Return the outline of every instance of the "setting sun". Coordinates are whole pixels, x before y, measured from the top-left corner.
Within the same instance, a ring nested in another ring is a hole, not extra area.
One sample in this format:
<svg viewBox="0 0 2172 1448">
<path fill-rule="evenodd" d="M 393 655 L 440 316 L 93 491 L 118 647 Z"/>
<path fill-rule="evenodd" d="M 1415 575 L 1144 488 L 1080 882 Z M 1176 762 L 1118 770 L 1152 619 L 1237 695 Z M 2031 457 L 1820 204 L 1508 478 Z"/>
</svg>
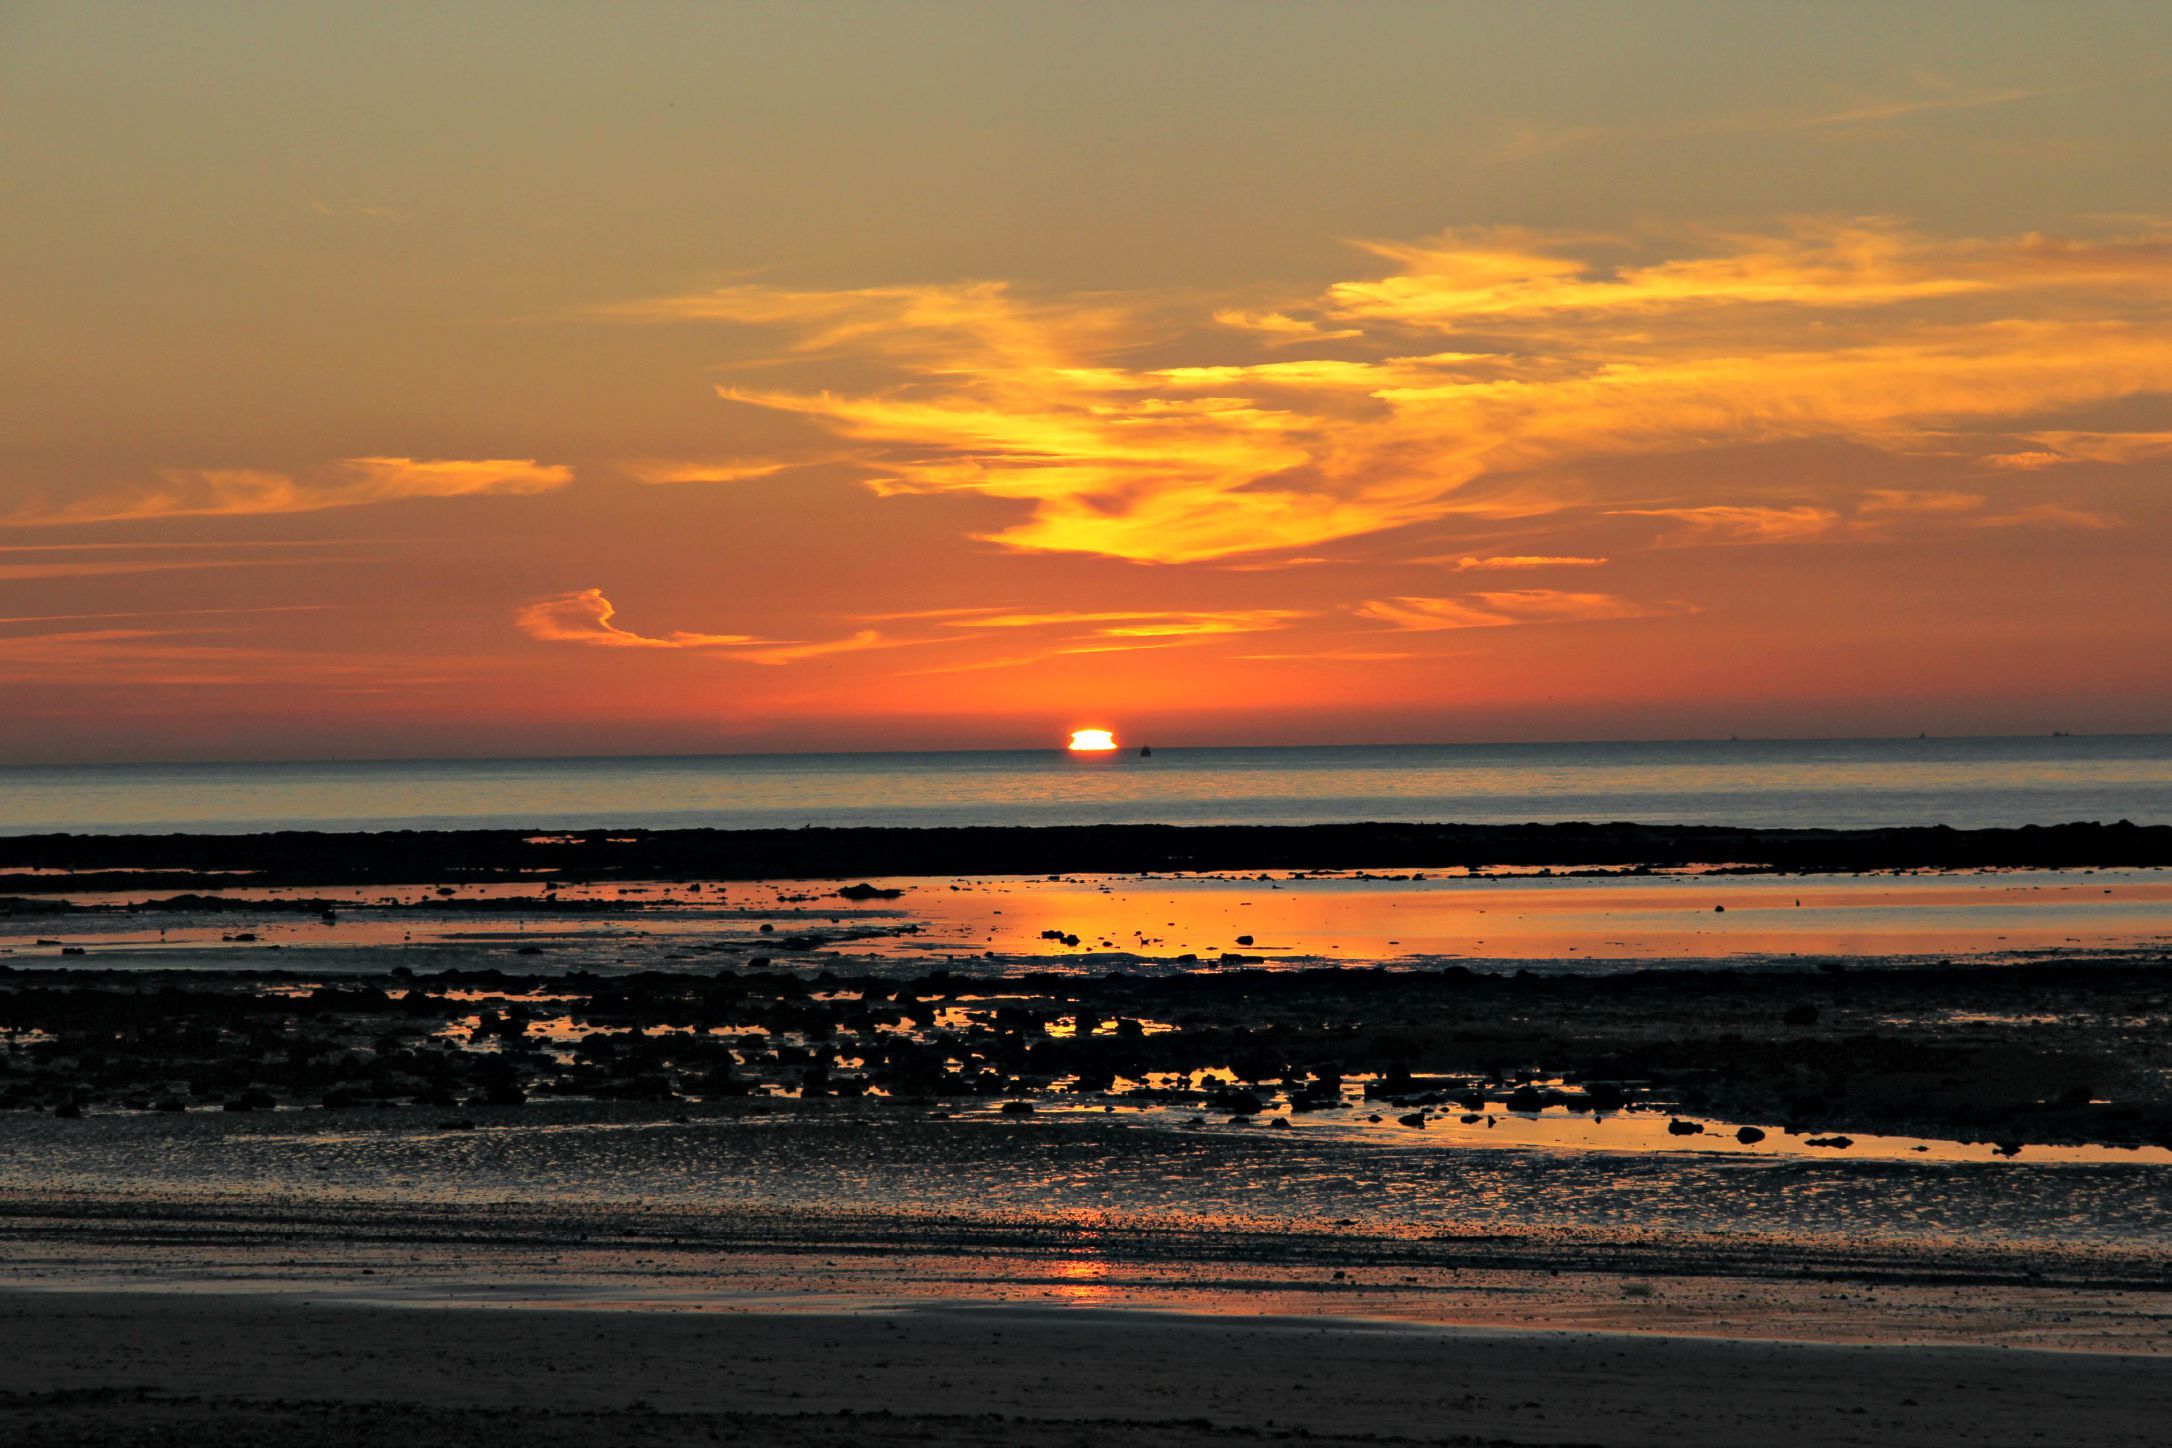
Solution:
<svg viewBox="0 0 2172 1448">
<path fill-rule="evenodd" d="M 1067 748 L 1073 752 L 1104 752 L 1114 750 L 1117 746 L 1113 732 L 1103 729 L 1081 729 L 1072 731 Z"/>
</svg>

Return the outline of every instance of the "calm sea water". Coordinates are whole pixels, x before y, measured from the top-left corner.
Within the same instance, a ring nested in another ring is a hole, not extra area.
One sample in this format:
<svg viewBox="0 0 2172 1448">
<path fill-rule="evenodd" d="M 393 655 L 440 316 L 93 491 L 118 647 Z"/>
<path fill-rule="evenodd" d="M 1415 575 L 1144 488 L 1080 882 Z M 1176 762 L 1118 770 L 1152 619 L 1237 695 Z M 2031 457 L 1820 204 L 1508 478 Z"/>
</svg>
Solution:
<svg viewBox="0 0 2172 1448">
<path fill-rule="evenodd" d="M 492 827 L 554 829 L 625 827 L 1122 823 L 1310 823 L 1366 820 L 1495 822 L 1601 820 L 1753 826 L 2008 825 L 2086 821 L 2172 824 L 2172 735 L 2052 738 L 1170 749 L 1094 757 L 1035 751 L 564 759 L 26 767 L 0 769 L 0 833 Z"/>
</svg>

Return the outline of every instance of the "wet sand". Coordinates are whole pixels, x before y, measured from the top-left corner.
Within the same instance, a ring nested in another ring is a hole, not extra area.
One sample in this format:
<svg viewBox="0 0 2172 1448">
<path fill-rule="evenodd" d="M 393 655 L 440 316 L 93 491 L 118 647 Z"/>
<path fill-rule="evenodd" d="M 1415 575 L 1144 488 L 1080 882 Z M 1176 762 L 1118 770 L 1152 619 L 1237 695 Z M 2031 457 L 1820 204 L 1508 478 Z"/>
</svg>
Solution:
<svg viewBox="0 0 2172 1448">
<path fill-rule="evenodd" d="M 624 1444 L 1088 1444 L 1135 1448 L 1273 1439 L 1371 1443 L 1698 1445 L 2015 1444 L 2155 1445 L 2172 1414 L 2172 1376 L 2159 1360 L 2118 1355 L 1914 1346 L 1849 1346 L 1553 1331 L 1457 1330 L 1355 1321 L 963 1306 L 822 1313 L 389 1309 L 248 1295 L 0 1293 L 0 1436 L 12 1444 L 291 1443 Z"/>
</svg>

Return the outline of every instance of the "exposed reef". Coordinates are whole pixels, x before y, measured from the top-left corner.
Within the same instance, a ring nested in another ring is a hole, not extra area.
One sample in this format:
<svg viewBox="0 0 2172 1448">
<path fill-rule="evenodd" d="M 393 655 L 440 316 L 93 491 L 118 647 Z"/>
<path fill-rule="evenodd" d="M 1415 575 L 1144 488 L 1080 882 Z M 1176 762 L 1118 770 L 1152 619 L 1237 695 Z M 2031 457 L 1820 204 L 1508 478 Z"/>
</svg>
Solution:
<svg viewBox="0 0 2172 1448">
<path fill-rule="evenodd" d="M 2063 868 L 2172 865 L 2172 827 L 2118 823 L 1967 830 L 1938 826 L 1866 830 L 1768 829 L 1599 823 L 1500 825 L 1366 823 L 1310 826 L 1105 826 L 694 830 L 288 832 L 224 835 L 34 835 L 0 838 L 4 891 L 12 895 L 145 890 L 173 891 L 268 886 L 530 881 L 826 879 L 849 877 L 1259 870 L 1717 866 L 1786 872 L 2023 867 Z"/>
</svg>

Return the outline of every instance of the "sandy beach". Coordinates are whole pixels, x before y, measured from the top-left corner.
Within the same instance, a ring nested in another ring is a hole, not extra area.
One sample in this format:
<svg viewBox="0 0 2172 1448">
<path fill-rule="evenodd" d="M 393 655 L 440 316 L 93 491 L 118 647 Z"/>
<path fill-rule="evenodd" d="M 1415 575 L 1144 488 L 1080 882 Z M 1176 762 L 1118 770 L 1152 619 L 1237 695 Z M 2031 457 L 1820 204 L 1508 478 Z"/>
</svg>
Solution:
<svg viewBox="0 0 2172 1448">
<path fill-rule="evenodd" d="M 402 1436 L 458 1445 L 742 1442 L 755 1445 L 943 1442 L 1156 1445 L 1267 1439 L 1378 1443 L 1687 1445 L 2021 1444 L 2045 1437 L 2090 1446 L 2159 1444 L 2172 1393 L 2162 1360 L 2121 1355 L 1917 1346 L 1842 1346 L 1582 1332 L 1458 1330 L 1342 1319 L 1194 1317 L 1136 1312 L 965 1306 L 817 1313 L 394 1309 L 245 1295 L 10 1292 L 0 1296 L 7 1352 L 0 1368 L 0 1425 L 11 1443 L 369 1443 Z"/>
<path fill-rule="evenodd" d="M 622 874 L 613 842 L 577 847 L 600 877 L 550 889 L 404 865 L 402 894 L 354 882 L 396 855 L 281 862 L 292 888 L 222 883 L 213 856 L 278 861 L 273 839 L 99 844 L 155 874 L 121 884 L 73 845 L 46 849 L 8 908 L 0 1000 L 0 1437 L 25 1444 L 891 1444 L 1191 1445 L 1240 1440 L 1608 1445 L 2156 1443 L 2172 1400 L 2161 876 L 2151 868 L 1830 873 L 1690 866 L 1149 876 L 781 878 L 754 887 Z M 485 875 L 517 876 L 533 844 L 465 836 L 438 842 Z M 1442 958 L 1427 934 L 1482 931 L 1515 958 Z M 1296 930 L 1332 918 L 1348 955 L 1316 954 Z M 1599 836 L 1539 842 L 1563 861 Z M 2011 831 L 1996 843 L 2018 858 L 2043 842 Z M 666 840 L 691 865 L 712 837 Z"/>
</svg>

